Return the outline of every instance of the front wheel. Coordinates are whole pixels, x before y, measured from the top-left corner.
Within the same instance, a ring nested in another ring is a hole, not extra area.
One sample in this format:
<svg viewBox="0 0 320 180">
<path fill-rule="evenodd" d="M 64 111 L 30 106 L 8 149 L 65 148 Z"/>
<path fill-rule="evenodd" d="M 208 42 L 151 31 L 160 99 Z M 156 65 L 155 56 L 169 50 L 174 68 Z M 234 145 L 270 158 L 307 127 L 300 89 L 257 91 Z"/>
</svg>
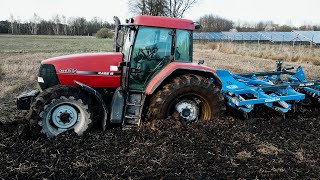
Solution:
<svg viewBox="0 0 320 180">
<path fill-rule="evenodd" d="M 35 102 L 32 104 L 29 116 L 30 122 L 30 127 L 33 134 L 37 134 L 42 133 L 50 138 L 54 137 L 63 132 L 71 129 L 80 136 L 91 126 L 92 122 L 91 118 L 90 101 L 89 97 L 78 89 L 78 88 L 70 86 L 54 86 L 56 87 L 49 88 L 45 90 L 37 97 Z"/>
<path fill-rule="evenodd" d="M 224 103 L 224 99 L 219 90 L 214 84 L 207 79 L 197 75 L 182 75 L 182 76 L 175 78 L 169 83 L 163 86 L 151 99 L 148 114 L 148 118 L 152 120 L 159 119 L 163 119 L 169 116 L 185 121 L 190 122 L 198 120 L 210 120 L 219 117 L 224 114 L 226 108 Z"/>
</svg>

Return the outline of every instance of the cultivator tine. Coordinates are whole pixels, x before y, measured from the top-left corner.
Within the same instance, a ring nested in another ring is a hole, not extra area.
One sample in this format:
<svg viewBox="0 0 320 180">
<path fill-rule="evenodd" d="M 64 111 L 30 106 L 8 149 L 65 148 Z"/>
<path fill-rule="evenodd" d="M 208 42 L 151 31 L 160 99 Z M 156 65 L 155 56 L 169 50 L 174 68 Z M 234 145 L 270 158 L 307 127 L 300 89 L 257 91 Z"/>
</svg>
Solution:
<svg viewBox="0 0 320 180">
<path fill-rule="evenodd" d="M 252 107 L 253 105 L 246 104 L 245 106 L 244 104 L 245 107 L 249 109 L 252 108 L 254 107 Z M 245 100 L 240 94 L 238 98 L 240 101 L 244 101 Z"/>
<path fill-rule="evenodd" d="M 284 101 L 280 101 L 278 102 L 283 108 L 287 108 L 286 109 L 290 107 L 289 104 Z"/>
<path fill-rule="evenodd" d="M 280 112 L 280 113 L 282 120 L 286 120 L 286 113 Z"/>
<path fill-rule="evenodd" d="M 265 107 L 266 106 L 275 110 L 279 112 L 286 113 L 290 110 L 291 110 L 292 105 L 287 103 L 284 101 L 278 101 L 280 102 L 265 103 Z M 278 107 L 277 105 L 278 103 Z"/>
<path fill-rule="evenodd" d="M 249 118 L 249 114 L 246 112 L 242 112 L 242 115 L 245 120 L 248 120 Z"/>
</svg>

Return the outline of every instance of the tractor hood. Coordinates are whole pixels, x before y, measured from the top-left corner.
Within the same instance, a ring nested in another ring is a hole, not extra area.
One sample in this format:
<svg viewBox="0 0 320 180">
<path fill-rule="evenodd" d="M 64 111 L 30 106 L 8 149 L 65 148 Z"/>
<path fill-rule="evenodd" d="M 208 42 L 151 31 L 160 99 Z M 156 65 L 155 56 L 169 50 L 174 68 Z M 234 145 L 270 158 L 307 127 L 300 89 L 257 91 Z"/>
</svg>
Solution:
<svg viewBox="0 0 320 180">
<path fill-rule="evenodd" d="M 67 73 L 68 69 L 72 69 L 74 71 L 79 71 L 100 72 L 108 72 L 112 71 L 110 66 L 118 66 L 121 61 L 123 56 L 122 53 L 89 53 L 85 54 L 79 54 L 69 55 L 51 58 L 46 60 L 42 61 L 42 64 L 50 64 L 54 65 L 57 72 L 58 73 Z"/>
<path fill-rule="evenodd" d="M 92 87 L 115 88 L 119 87 L 120 83 L 120 72 L 118 69 L 119 63 L 122 61 L 123 57 L 122 53 L 89 53 L 85 54 L 81 54 L 69 55 L 52 58 L 42 61 L 42 65 L 40 69 L 39 73 L 39 77 L 45 76 L 40 74 L 46 70 L 41 69 L 47 65 L 53 66 L 58 79 L 60 83 L 66 85 L 66 84 L 75 85 L 74 81 L 78 81 Z"/>
</svg>

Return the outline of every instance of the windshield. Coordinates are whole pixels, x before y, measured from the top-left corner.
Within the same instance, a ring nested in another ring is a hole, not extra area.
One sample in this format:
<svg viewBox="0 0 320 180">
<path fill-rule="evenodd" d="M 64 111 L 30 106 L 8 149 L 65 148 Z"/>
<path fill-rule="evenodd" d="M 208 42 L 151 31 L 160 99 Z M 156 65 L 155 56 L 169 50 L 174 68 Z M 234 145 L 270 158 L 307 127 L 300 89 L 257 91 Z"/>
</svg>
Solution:
<svg viewBox="0 0 320 180">
<path fill-rule="evenodd" d="M 133 56 L 135 57 L 139 55 L 143 51 L 145 55 L 149 56 L 150 57 L 153 55 L 158 57 L 158 59 L 162 59 L 163 58 L 171 55 L 172 40 L 172 36 L 168 34 L 170 34 L 171 29 L 160 28 L 152 27 L 140 27 L 134 47 L 133 52 Z"/>
</svg>

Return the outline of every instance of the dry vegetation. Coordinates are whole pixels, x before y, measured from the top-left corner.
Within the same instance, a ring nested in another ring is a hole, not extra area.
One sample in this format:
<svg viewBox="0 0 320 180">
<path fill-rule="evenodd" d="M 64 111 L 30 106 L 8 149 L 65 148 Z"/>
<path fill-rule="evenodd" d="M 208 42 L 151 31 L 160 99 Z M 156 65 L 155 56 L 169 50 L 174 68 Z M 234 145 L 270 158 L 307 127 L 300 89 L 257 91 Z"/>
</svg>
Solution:
<svg viewBox="0 0 320 180">
<path fill-rule="evenodd" d="M 224 43 L 196 43 L 194 46 L 194 58 L 196 62 L 201 59 L 205 60 L 205 64 L 216 69 L 226 69 L 234 73 L 254 72 L 275 70 L 276 66 L 276 60 L 281 58 L 271 58 L 266 56 L 265 58 L 256 57 L 248 52 L 252 52 L 259 53 L 258 49 L 254 49 L 259 45 L 251 44 L 252 48 L 251 50 L 249 44 L 245 45 L 238 44 Z M 288 61 L 284 59 L 284 65 L 288 67 L 292 66 L 296 67 L 300 65 L 303 67 L 307 76 L 312 79 L 320 79 L 320 66 L 315 65 L 309 61 L 305 61 L 301 60 L 293 62 L 294 61 Z M 223 47 L 225 48 L 229 46 L 238 51 L 222 52 Z M 312 49 L 319 54 L 319 59 L 320 57 L 320 49 Z M 270 46 L 276 49 L 276 45 L 261 45 L 266 47 Z M 247 49 L 243 49 L 242 55 L 239 48 L 243 47 L 247 47 Z M 278 52 L 279 56 L 282 54 L 288 52 Z M 286 48 L 290 48 L 289 46 Z M 280 46 L 277 47 L 280 48 Z"/>
<path fill-rule="evenodd" d="M 1 89 L 0 94 L 0 98 L 9 98 L 13 99 L 17 92 L 21 92 L 30 89 L 35 88 L 37 83 L 37 71 L 41 60 L 51 57 L 54 55 L 61 55 L 56 53 L 49 53 L 51 54 L 45 53 L 0 53 L 1 61 L 0 63 L 2 68 L 2 72 L 0 85 Z"/>
<path fill-rule="evenodd" d="M 317 46 L 312 47 L 303 45 L 287 45 L 265 44 L 253 44 L 243 43 L 219 42 L 206 43 L 205 48 L 215 50 L 219 52 L 230 54 L 236 54 L 246 56 L 256 57 L 260 58 L 278 60 L 280 59 L 291 62 L 305 62 L 310 63 L 316 65 L 320 65 L 320 48 L 316 47 Z"/>
<path fill-rule="evenodd" d="M 89 52 L 95 52 L 112 51 L 112 44 L 110 39 L 97 39 L 93 37 L 82 37 L 72 36 L 68 37 L 62 36 L 22 36 L 0 35 L 0 71 L 1 79 L 0 85 L 1 89 L 0 94 L 0 99 L 7 98 L 13 100 L 17 93 L 28 90 L 33 89 L 37 86 L 37 73 L 41 60 L 67 54 Z"/>
<path fill-rule="evenodd" d="M 37 35 L 0 35 L 0 53 L 63 53 L 68 54 L 72 53 L 89 52 L 95 52 L 110 51 L 112 47 L 112 39 L 98 39 L 94 37 L 82 36 L 59 36 Z"/>
</svg>

